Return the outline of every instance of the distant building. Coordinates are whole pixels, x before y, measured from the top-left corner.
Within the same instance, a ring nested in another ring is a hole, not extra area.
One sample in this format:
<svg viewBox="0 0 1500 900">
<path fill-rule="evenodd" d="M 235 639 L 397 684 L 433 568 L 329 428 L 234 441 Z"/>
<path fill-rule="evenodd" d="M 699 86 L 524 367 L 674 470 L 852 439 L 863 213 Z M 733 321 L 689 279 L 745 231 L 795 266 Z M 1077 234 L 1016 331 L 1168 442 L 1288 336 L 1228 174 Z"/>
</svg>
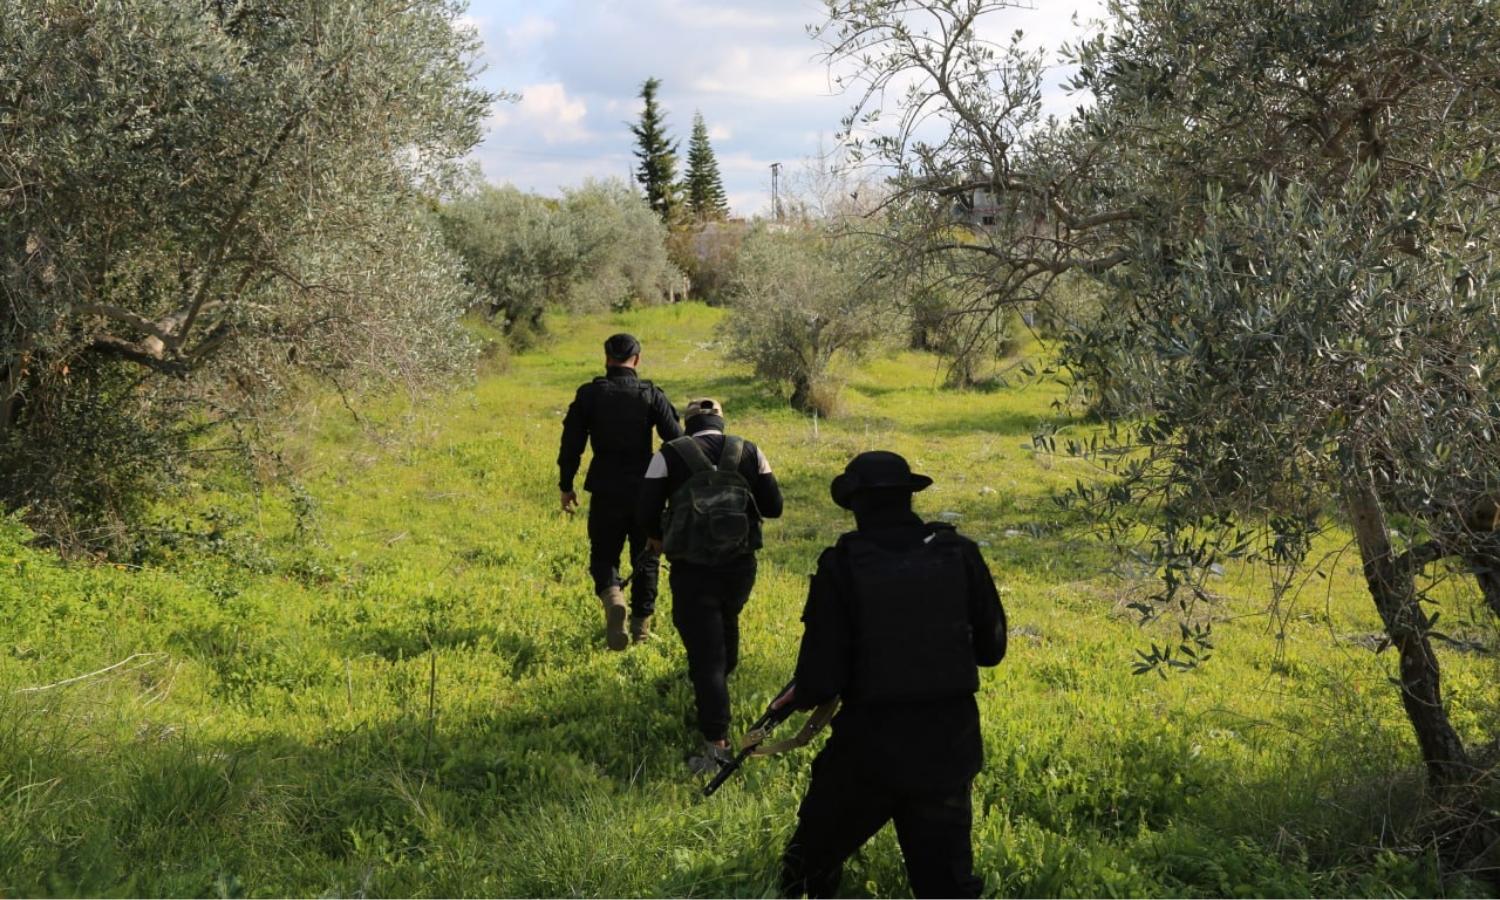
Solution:
<svg viewBox="0 0 1500 900">
<path fill-rule="evenodd" d="M 958 195 L 951 213 L 951 222 L 968 226 L 978 231 L 993 231 L 1005 222 L 1012 230 L 1022 226 L 1034 236 L 1057 236 L 1056 225 L 1050 221 L 1041 199 L 1031 195 L 1013 193 L 1002 196 L 987 188 L 977 188 L 967 193 Z"/>
<path fill-rule="evenodd" d="M 1003 212 L 998 196 L 988 189 L 979 188 L 966 195 L 960 195 L 953 208 L 952 217 L 955 222 L 965 224 L 977 229 L 994 228 Z"/>
</svg>

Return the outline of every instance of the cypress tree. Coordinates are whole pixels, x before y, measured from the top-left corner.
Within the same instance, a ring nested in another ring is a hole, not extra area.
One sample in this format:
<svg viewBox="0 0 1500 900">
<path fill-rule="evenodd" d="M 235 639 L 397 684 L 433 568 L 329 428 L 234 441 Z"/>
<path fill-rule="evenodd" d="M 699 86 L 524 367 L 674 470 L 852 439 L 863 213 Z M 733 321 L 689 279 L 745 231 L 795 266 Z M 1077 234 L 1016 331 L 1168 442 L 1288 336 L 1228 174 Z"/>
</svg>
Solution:
<svg viewBox="0 0 1500 900">
<path fill-rule="evenodd" d="M 656 97 L 661 82 L 655 78 L 648 78 L 643 84 L 639 95 L 644 105 L 638 124 L 630 126 L 637 140 L 635 155 L 640 164 L 636 172 L 637 180 L 644 190 L 649 204 L 665 222 L 670 222 L 678 200 L 679 187 L 676 182 L 676 160 L 677 142 L 670 139 L 666 132 L 665 114 L 657 104 Z"/>
<path fill-rule="evenodd" d="M 692 215 L 699 221 L 722 220 L 728 216 L 728 205 L 715 155 L 709 139 L 708 130 L 700 112 L 695 114 L 688 153 L 688 165 L 686 177 L 686 200 Z"/>
</svg>

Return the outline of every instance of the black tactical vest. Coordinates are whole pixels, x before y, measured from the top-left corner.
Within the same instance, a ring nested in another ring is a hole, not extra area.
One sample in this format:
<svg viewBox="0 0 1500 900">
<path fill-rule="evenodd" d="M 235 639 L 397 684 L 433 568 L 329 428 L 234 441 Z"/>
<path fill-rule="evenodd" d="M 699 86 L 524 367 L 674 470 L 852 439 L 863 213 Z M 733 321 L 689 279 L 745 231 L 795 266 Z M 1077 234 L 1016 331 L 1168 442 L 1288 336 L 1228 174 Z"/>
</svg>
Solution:
<svg viewBox="0 0 1500 900">
<path fill-rule="evenodd" d="M 850 588 L 850 608 L 854 626 L 854 659 L 852 677 L 844 699 L 858 703 L 931 701 L 973 694 L 979 686 L 968 606 L 969 585 L 964 560 L 964 542 L 949 526 L 929 525 L 930 535 L 920 546 L 903 550 L 889 550 L 855 532 L 840 538 L 838 549 L 844 579 Z"/>
<path fill-rule="evenodd" d="M 588 428 L 594 456 L 584 486 L 588 491 L 608 491 L 612 489 L 636 489 L 643 479 L 652 454 L 652 402 L 655 388 L 649 380 L 599 377 L 593 380 L 595 394 Z"/>
</svg>

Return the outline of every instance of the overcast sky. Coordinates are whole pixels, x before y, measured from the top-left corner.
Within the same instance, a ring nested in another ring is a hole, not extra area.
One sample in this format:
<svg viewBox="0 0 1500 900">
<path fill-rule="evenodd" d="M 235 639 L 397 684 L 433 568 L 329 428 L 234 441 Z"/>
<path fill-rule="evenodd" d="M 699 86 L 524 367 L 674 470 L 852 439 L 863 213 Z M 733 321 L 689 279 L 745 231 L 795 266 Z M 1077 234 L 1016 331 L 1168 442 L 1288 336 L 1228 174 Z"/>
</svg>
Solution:
<svg viewBox="0 0 1500 900">
<path fill-rule="evenodd" d="M 851 101 L 836 94 L 805 27 L 819 20 L 823 5 L 815 0 L 471 0 L 470 17 L 485 43 L 484 85 L 523 94 L 521 102 L 497 105 L 476 156 L 488 180 L 550 195 L 591 178 L 628 177 L 634 164 L 629 123 L 639 114 L 638 86 L 647 76 L 662 79 L 661 99 L 672 135 L 681 139 L 682 167 L 694 111 L 701 111 L 708 125 L 731 204 L 737 214 L 752 215 L 769 207 L 770 163 L 781 162 L 792 168 L 829 143 Z M 1033 0 L 1034 10 L 1008 10 L 991 16 L 984 32 L 999 34 L 1022 28 L 1028 40 L 1051 51 L 1077 34 L 1072 18 L 1087 21 L 1101 16 L 1102 0 Z M 1056 87 L 1045 98 L 1050 111 L 1065 112 L 1073 103 Z M 1066 72 L 1054 71 L 1049 81 L 1055 84 Z"/>
</svg>

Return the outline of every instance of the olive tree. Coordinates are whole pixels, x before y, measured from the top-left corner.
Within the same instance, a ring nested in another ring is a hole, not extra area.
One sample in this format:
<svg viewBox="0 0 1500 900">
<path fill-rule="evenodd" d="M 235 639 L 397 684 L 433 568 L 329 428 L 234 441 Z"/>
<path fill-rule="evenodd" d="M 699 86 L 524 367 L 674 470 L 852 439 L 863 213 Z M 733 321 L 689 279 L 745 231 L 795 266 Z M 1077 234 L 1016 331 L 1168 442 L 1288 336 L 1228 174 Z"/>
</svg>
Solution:
<svg viewBox="0 0 1500 900">
<path fill-rule="evenodd" d="M 836 369 L 840 363 L 859 358 L 887 332 L 884 311 L 888 309 L 887 286 L 872 265 L 873 259 L 869 246 L 816 229 L 783 231 L 764 229 L 751 233 L 742 246 L 732 292 L 731 311 L 722 328 L 732 357 L 750 363 L 758 377 L 790 388 L 789 403 L 800 410 L 828 415 L 835 410 L 839 386 Z"/>
<path fill-rule="evenodd" d="M 440 207 L 438 217 L 445 239 L 463 261 L 468 278 L 481 295 L 489 316 L 497 321 L 513 341 L 522 342 L 543 329 L 545 312 L 561 308 L 596 311 L 654 303 L 685 291 L 684 277 L 667 256 L 667 228 L 644 199 L 619 180 L 590 181 L 556 199 L 526 193 L 512 187 L 476 186 Z"/>
<path fill-rule="evenodd" d="M 1093 276 L 1106 293 L 1100 314 L 1065 335 L 1063 369 L 1109 393 L 1109 406 L 1138 412 L 1113 428 L 1111 478 L 1078 491 L 1118 537 L 1151 534 L 1145 554 L 1164 584 L 1145 615 L 1187 609 L 1210 596 L 1202 582 L 1220 559 L 1248 558 L 1269 564 L 1282 587 L 1317 560 L 1310 553 L 1319 533 L 1352 534 L 1372 602 L 1396 655 L 1395 682 L 1433 785 L 1449 786 L 1474 776 L 1474 760 L 1450 721 L 1441 687 L 1434 602 L 1422 573 L 1439 564 L 1457 565 L 1499 615 L 1500 539 L 1494 512 L 1500 488 L 1500 297 L 1493 279 L 1500 164 L 1494 140 L 1500 121 L 1500 6 L 1490 0 L 1334 2 L 1141 0 L 1109 4 L 1110 25 L 1072 49 L 1077 87 L 1094 101 L 1069 123 L 1039 122 L 1039 80 L 1023 51 L 984 43 L 975 22 L 1003 4 L 986 0 L 832 3 L 823 33 L 836 60 L 855 60 L 854 79 L 868 87 L 851 127 L 867 119 L 883 87 L 909 80 L 896 127 L 863 145 L 896 173 L 902 210 L 920 224 L 895 242 L 897 260 L 956 259 L 986 271 L 994 305 L 1028 301 L 1061 272 Z M 1190 665 L 1212 648 L 1207 628 L 1186 626 L 1181 644 L 1154 652 L 1141 668 Z M 941 207 L 985 197 L 996 218 L 986 230 Z M 928 139 L 920 123 L 935 117 L 947 126 Z"/>
<path fill-rule="evenodd" d="M 668 236 L 668 257 L 680 268 L 693 296 L 712 305 L 721 305 L 726 302 L 743 243 L 755 226 L 744 220 L 702 222 L 691 227 L 672 229 Z"/>
<path fill-rule="evenodd" d="M 358 375 L 442 373 L 466 352 L 455 321 L 464 304 L 456 268 L 413 211 L 416 195 L 439 185 L 453 163 L 474 144 L 491 97 L 470 84 L 478 40 L 458 23 L 461 6 L 444 0 L 313 0 L 295 5 L 267 0 L 16 0 L 0 20 L 0 485 L 6 504 L 28 506 L 55 537 L 65 523 L 122 510 L 147 475 L 175 458 L 184 426 L 206 410 L 212 418 L 227 411 L 231 392 L 252 399 L 287 365 Z"/>
<path fill-rule="evenodd" d="M 685 277 L 667 256 L 667 228 L 646 200 L 620 180 L 588 181 L 582 187 L 566 191 L 561 206 L 580 250 L 579 277 L 567 297 L 574 309 L 621 309 L 636 305 L 650 305 L 686 294 Z"/>
<path fill-rule="evenodd" d="M 566 297 L 579 273 L 580 254 L 575 233 L 567 224 L 557 202 L 510 187 L 481 186 L 441 207 L 437 216 L 446 242 L 463 261 L 466 276 L 478 292 L 487 314 L 514 341 L 524 342 L 530 334 L 541 330 L 546 309 Z"/>
<path fill-rule="evenodd" d="M 943 289 L 940 284 L 918 286 L 898 297 L 899 308 L 903 311 L 908 325 L 911 349 L 936 353 L 943 360 L 946 387 L 971 388 L 995 377 L 996 363 L 1016 348 L 1022 327 L 1013 310 L 974 310 L 966 298 Z"/>
</svg>

